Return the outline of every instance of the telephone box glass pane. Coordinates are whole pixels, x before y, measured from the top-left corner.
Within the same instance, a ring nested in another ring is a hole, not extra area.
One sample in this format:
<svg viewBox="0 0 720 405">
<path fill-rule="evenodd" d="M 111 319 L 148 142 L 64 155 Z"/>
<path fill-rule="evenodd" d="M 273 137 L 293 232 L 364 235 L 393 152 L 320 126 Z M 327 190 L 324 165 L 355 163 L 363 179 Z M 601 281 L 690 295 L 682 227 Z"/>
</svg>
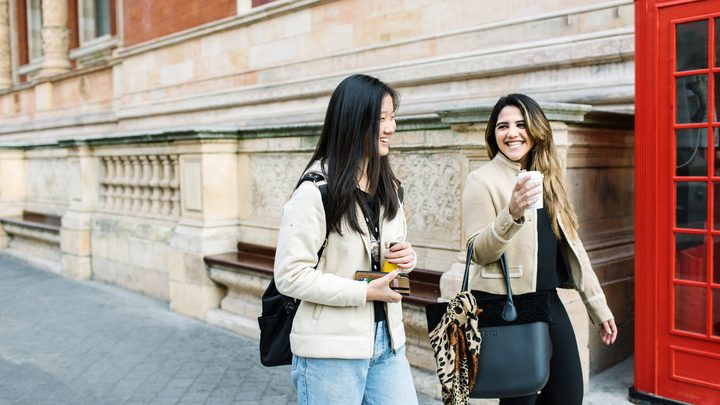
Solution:
<svg viewBox="0 0 720 405">
<path fill-rule="evenodd" d="M 674 299 L 675 315 L 675 330 L 698 333 L 704 335 L 706 331 L 707 301 L 706 302 L 707 292 L 706 287 L 700 287 L 681 285 L 675 285 L 675 295 Z"/>
<path fill-rule="evenodd" d="M 712 332 L 713 336 L 720 336 L 720 289 L 713 289 L 713 311 L 712 328 Z"/>
<path fill-rule="evenodd" d="M 714 73 L 714 107 L 713 112 L 714 122 L 719 122 L 719 117 L 718 112 L 720 109 L 720 99 L 717 97 L 720 97 L 720 73 Z"/>
<path fill-rule="evenodd" d="M 707 176 L 707 128 L 692 128 L 690 129 L 681 129 L 676 131 L 676 176 Z"/>
<path fill-rule="evenodd" d="M 708 20 L 679 24 L 676 27 L 676 47 L 677 71 L 683 71 L 708 68 Z"/>
<path fill-rule="evenodd" d="M 720 237 L 713 237 L 713 282 L 716 284 L 720 284 Z"/>
<path fill-rule="evenodd" d="M 708 98 L 708 76 L 704 74 L 702 75 L 695 75 L 680 77 L 676 78 L 676 123 L 696 123 L 707 122 Z"/>
<path fill-rule="evenodd" d="M 678 182 L 676 185 L 676 228 L 701 229 L 706 229 L 707 217 L 707 183 L 703 182 Z"/>
<path fill-rule="evenodd" d="M 705 237 L 702 235 L 676 234 L 675 245 L 675 278 L 685 280 L 705 282 L 707 273 L 707 249 L 705 243 Z"/>
<path fill-rule="evenodd" d="M 720 176 L 720 129 L 717 127 L 714 131 L 714 174 L 716 176 Z M 716 199 L 716 205 L 718 202 Z"/>
<path fill-rule="evenodd" d="M 714 66 L 716 67 L 720 67 L 720 18 L 716 18 L 715 21 L 715 62 Z"/>
<path fill-rule="evenodd" d="M 720 230 L 720 182 L 713 182 L 713 200 L 714 204 L 713 208 L 713 212 L 712 214 L 714 218 L 713 225 L 713 230 Z"/>
</svg>

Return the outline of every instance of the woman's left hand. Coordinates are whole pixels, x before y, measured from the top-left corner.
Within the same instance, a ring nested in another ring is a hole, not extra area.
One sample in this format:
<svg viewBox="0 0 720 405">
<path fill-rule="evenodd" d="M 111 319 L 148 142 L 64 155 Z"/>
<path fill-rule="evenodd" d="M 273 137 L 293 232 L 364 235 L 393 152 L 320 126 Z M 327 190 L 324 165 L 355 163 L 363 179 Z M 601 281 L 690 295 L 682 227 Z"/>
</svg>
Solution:
<svg viewBox="0 0 720 405">
<path fill-rule="evenodd" d="M 600 338 L 606 345 L 610 345 L 614 343 L 617 337 L 618 331 L 614 319 L 609 320 L 604 322 L 600 324 Z"/>
<path fill-rule="evenodd" d="M 414 267 L 416 255 L 409 242 L 399 242 L 388 248 L 389 250 L 385 257 L 388 262 L 396 264 L 400 269 L 410 269 Z M 389 246 L 389 242 L 386 246 Z"/>
</svg>

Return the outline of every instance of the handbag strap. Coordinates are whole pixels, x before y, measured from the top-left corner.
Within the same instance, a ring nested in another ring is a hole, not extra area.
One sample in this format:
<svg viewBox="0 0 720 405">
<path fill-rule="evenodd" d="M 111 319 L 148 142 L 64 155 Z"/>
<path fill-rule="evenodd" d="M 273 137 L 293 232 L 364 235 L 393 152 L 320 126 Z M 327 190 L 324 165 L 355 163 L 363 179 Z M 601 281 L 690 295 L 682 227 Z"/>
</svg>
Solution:
<svg viewBox="0 0 720 405">
<path fill-rule="evenodd" d="M 507 292 L 506 297 L 506 301 L 502 313 L 503 320 L 510 322 L 514 321 L 517 317 L 517 312 L 513 300 L 512 291 L 506 257 L 503 252 L 499 259 L 506 285 Z M 475 239 L 473 239 L 468 246 L 466 258 L 465 269 L 461 290 L 462 291 L 469 291 L 469 275 L 470 267 L 474 250 Z"/>
</svg>

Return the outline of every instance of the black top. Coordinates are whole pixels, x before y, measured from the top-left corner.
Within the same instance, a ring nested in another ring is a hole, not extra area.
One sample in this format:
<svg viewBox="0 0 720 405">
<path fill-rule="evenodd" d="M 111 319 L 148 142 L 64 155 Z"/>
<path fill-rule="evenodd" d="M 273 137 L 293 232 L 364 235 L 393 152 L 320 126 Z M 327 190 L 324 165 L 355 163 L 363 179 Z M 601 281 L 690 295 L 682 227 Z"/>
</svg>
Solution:
<svg viewBox="0 0 720 405">
<path fill-rule="evenodd" d="M 560 245 L 552 230 L 549 216 L 545 208 L 537 209 L 538 254 L 537 273 L 537 284 L 536 291 L 555 289 L 568 280 L 568 274 L 563 261 L 561 258 Z"/>
<path fill-rule="evenodd" d="M 366 222 L 371 234 L 371 271 L 379 272 L 381 268 L 380 257 L 380 245 L 381 241 L 380 234 L 379 215 L 380 217 L 379 200 L 377 194 L 372 197 L 366 193 L 362 193 L 364 194 L 367 207 L 363 207 Z M 386 316 L 384 308 L 384 302 L 380 301 L 374 301 L 375 322 L 386 320 Z"/>
</svg>

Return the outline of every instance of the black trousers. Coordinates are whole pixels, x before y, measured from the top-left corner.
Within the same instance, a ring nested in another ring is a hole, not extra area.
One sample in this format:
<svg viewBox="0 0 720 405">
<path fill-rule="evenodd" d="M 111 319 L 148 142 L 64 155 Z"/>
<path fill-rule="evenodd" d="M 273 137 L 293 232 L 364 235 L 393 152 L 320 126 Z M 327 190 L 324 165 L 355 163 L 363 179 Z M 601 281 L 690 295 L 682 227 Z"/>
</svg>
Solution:
<svg viewBox="0 0 720 405">
<path fill-rule="evenodd" d="M 550 372 L 549 381 L 540 393 L 522 397 L 506 398 L 500 399 L 500 405 L 581 405 L 583 398 L 583 387 L 582 372 L 577 345 L 574 332 L 566 310 L 555 290 L 550 290 L 549 308 L 552 321 L 549 325 L 549 331 L 553 349 L 550 365 Z"/>
</svg>

